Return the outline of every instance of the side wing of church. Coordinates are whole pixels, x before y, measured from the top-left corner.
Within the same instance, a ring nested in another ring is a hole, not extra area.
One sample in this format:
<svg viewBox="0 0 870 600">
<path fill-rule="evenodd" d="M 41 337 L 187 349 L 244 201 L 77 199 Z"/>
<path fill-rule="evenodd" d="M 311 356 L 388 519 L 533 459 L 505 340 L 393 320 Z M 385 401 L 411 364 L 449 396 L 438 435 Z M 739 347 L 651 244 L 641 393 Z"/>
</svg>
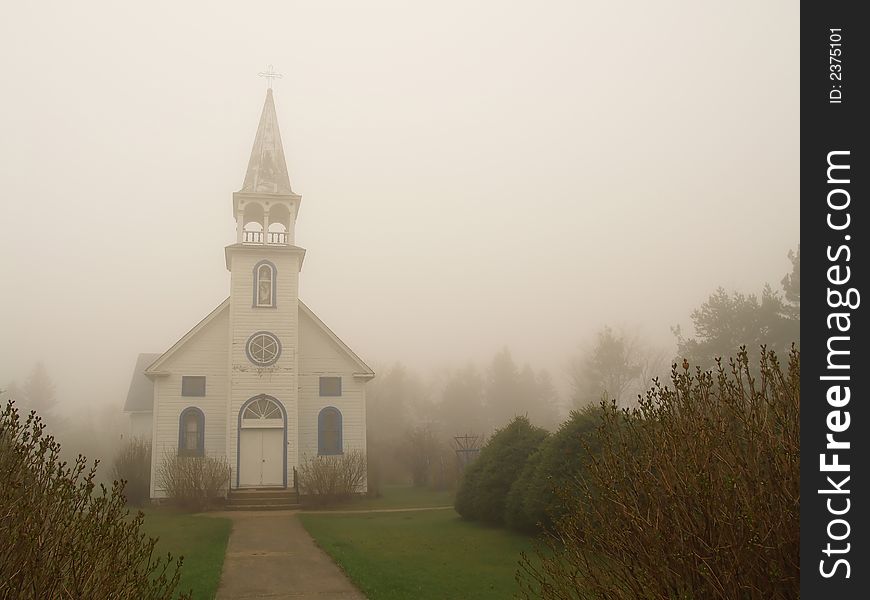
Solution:
<svg viewBox="0 0 870 600">
<path fill-rule="evenodd" d="M 131 416 L 131 434 L 152 436 L 151 498 L 166 497 L 156 475 L 163 457 L 181 455 L 226 457 L 231 469 L 230 488 L 293 486 L 293 470 L 306 458 L 366 449 L 366 383 L 375 373 L 298 298 L 298 280 L 306 250 L 295 245 L 295 224 L 302 198 L 291 190 L 271 88 L 267 94 L 242 190 L 233 194 L 233 210 L 237 225 L 237 241 L 225 249 L 226 265 L 231 274 L 230 296 L 162 355 L 139 355 L 125 408 Z"/>
</svg>

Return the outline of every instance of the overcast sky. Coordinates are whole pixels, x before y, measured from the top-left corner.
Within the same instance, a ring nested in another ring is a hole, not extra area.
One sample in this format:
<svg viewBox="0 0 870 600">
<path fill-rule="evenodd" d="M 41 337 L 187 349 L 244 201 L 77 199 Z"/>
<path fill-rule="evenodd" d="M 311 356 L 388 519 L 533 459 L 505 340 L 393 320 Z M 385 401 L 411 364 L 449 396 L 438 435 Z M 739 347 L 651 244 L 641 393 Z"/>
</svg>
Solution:
<svg viewBox="0 0 870 600">
<path fill-rule="evenodd" d="M 257 74 L 270 62 L 284 75 L 273 87 L 292 185 L 304 197 L 297 225 L 297 244 L 307 249 L 299 296 L 346 342 L 375 368 L 398 360 L 419 369 L 488 359 L 505 344 L 519 361 L 561 372 L 569 355 L 603 324 L 635 328 L 673 351 L 672 324 L 689 325 L 689 315 L 718 285 L 754 293 L 790 269 L 786 253 L 799 242 L 799 4 L 787 1 L 499 1 L 375 2 L 100 2 L 18 2 L 5 7 L 0 25 L 0 197 L 3 225 L 0 240 L 0 385 L 25 378 L 36 360 L 44 360 L 63 404 L 123 402 L 136 354 L 164 351 L 227 296 L 229 279 L 222 248 L 235 241 L 231 196 L 241 186 L 266 88 Z"/>
</svg>

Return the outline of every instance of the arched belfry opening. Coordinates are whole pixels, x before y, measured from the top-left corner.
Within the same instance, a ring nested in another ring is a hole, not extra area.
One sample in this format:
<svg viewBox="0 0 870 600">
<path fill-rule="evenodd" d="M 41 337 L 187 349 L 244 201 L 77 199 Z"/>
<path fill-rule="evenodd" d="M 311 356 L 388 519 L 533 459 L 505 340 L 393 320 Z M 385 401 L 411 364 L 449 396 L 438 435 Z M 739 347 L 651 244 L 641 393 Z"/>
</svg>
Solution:
<svg viewBox="0 0 870 600">
<path fill-rule="evenodd" d="M 273 200 L 262 203 L 257 200 L 240 201 L 237 213 L 237 221 L 239 236 L 238 242 L 245 244 L 294 245 L 295 205 L 293 201 Z"/>
<path fill-rule="evenodd" d="M 247 202 L 241 208 L 240 223 L 242 228 L 243 238 L 239 241 L 245 243 L 263 243 L 263 229 L 265 216 L 265 212 L 261 204 L 257 202 Z"/>
<path fill-rule="evenodd" d="M 295 245 L 295 222 L 302 196 L 293 193 L 285 160 L 272 91 L 269 88 L 251 153 L 244 181 L 240 190 L 234 194 L 234 207 L 237 224 L 237 242 L 242 244 Z"/>
<path fill-rule="evenodd" d="M 268 218 L 269 225 L 266 243 L 273 244 L 287 244 L 292 243 L 291 239 L 292 223 L 293 218 L 291 214 L 290 209 L 285 203 L 276 203 L 271 206 L 269 211 Z"/>
</svg>

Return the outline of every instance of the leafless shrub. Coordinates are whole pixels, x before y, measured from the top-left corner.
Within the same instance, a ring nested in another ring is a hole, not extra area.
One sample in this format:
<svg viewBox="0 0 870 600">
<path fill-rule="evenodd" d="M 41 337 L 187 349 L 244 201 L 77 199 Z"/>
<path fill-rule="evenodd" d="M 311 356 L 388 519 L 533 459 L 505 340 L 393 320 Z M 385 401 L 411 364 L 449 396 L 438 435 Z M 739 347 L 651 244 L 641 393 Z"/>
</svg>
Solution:
<svg viewBox="0 0 870 600">
<path fill-rule="evenodd" d="M 799 597 L 799 452 L 800 352 L 792 350 L 787 372 L 783 373 L 774 354 L 763 352 L 758 379 L 753 378 L 745 349 L 725 369 L 720 362 L 716 372 L 690 371 L 688 363 L 672 369 L 673 390 L 656 383 L 636 409 L 619 411 L 615 406 L 607 407 L 598 436 L 601 452 L 590 461 L 586 476 L 560 492 L 566 511 L 531 559 L 524 557 L 517 575 L 524 598 L 625 600 L 702 598 L 709 599 L 790 599 Z"/>
<path fill-rule="evenodd" d="M 329 455 L 309 457 L 304 458 L 299 469 L 299 476 L 301 489 L 307 500 L 316 504 L 327 504 L 346 499 L 363 490 L 366 479 L 366 458 L 365 453 L 359 450 L 351 450 L 339 455 Z"/>
<path fill-rule="evenodd" d="M 126 482 L 124 492 L 128 505 L 141 506 L 150 496 L 151 440 L 135 437 L 130 439 L 123 445 L 114 459 L 113 468 L 113 475 L 116 480 Z"/>
<path fill-rule="evenodd" d="M 157 472 L 157 480 L 159 485 L 166 493 L 171 503 L 185 509 L 198 511 L 205 510 L 215 505 L 219 499 L 225 497 L 230 479 L 230 468 L 225 457 L 195 456 L 181 456 L 167 451 L 164 455 Z"/>
<path fill-rule="evenodd" d="M 0 415 L 0 580 L 0 598 L 32 599 L 55 598 L 102 598 L 162 600 L 172 599 L 180 577 L 181 558 L 173 562 L 171 555 L 163 559 L 154 557 L 155 541 L 140 531 L 145 516 L 140 512 L 130 520 L 123 496 L 123 483 L 115 482 L 110 490 L 93 484 L 98 460 L 88 469 L 85 457 L 79 456 L 71 467 L 59 459 L 60 447 L 53 437 L 46 435 L 40 418 L 33 411 L 24 421 L 10 400 Z"/>
</svg>

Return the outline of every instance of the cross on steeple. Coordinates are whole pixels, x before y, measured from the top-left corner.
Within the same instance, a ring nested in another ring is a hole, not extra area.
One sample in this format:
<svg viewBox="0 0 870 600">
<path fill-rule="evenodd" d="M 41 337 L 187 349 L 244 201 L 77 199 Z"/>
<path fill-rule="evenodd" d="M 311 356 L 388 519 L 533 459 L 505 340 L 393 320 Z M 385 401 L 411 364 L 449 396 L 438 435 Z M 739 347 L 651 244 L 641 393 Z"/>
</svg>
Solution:
<svg viewBox="0 0 870 600">
<path fill-rule="evenodd" d="M 265 71 L 258 73 L 258 76 L 261 77 L 266 78 L 268 83 L 268 89 L 272 89 L 272 85 L 273 79 L 284 77 L 282 74 L 275 72 L 273 64 L 269 64 Z"/>
</svg>

